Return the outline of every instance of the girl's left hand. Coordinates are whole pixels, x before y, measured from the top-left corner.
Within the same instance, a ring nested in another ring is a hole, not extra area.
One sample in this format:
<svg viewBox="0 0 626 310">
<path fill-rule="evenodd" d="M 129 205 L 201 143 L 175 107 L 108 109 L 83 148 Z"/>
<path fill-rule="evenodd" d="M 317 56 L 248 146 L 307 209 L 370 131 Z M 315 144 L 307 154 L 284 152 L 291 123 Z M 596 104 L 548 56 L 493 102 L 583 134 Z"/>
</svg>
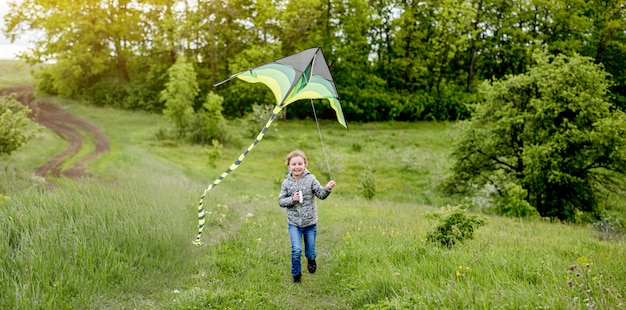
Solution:
<svg viewBox="0 0 626 310">
<path fill-rule="evenodd" d="M 326 187 L 328 190 L 332 190 L 336 185 L 336 184 L 335 180 L 332 180 L 328 182 L 326 186 Z"/>
</svg>

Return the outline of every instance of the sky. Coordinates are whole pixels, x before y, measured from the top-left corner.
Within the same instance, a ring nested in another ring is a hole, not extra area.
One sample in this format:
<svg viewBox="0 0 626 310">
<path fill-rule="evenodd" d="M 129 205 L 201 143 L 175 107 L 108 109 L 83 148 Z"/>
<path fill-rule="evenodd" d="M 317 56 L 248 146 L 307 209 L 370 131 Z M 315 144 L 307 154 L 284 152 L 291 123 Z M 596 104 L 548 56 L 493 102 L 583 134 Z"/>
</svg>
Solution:
<svg viewBox="0 0 626 310">
<path fill-rule="evenodd" d="M 13 43 L 11 43 L 9 39 L 5 37 L 5 35 L 3 31 L 0 31 L 0 59 L 15 59 L 15 55 L 19 52 L 23 51 L 29 46 L 28 39 L 26 35 L 20 38 Z M 4 0 L 0 0 L 0 25 L 2 30 L 5 28 L 4 21 L 4 16 L 7 14 L 9 9 L 8 4 L 9 1 Z"/>
</svg>

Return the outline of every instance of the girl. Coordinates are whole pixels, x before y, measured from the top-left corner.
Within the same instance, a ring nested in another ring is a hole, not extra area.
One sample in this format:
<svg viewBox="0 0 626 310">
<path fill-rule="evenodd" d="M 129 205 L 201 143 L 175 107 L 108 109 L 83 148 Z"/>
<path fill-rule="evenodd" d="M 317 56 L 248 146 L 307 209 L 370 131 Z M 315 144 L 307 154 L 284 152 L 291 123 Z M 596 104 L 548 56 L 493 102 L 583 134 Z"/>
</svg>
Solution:
<svg viewBox="0 0 626 310">
<path fill-rule="evenodd" d="M 307 268 L 310 274 L 316 272 L 316 226 L 318 219 L 315 197 L 322 199 L 327 198 L 337 183 L 333 180 L 329 181 L 325 187 L 321 186 L 316 177 L 307 170 L 307 159 L 305 155 L 302 151 L 296 150 L 288 154 L 286 160 L 286 164 L 289 170 L 282 184 L 280 195 L 278 201 L 279 206 L 287 209 L 288 229 L 292 248 L 291 255 L 292 262 L 291 271 L 294 283 L 300 283 L 302 275 L 301 269 L 302 241 L 304 237 L 304 248 L 307 259 Z"/>
</svg>

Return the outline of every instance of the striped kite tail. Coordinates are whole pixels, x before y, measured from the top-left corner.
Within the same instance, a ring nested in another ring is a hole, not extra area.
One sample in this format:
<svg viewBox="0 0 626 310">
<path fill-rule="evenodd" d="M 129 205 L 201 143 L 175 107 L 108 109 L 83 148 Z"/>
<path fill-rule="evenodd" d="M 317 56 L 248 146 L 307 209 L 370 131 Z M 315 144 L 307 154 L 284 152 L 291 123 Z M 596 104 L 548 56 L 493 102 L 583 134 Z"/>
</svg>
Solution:
<svg viewBox="0 0 626 310">
<path fill-rule="evenodd" d="M 203 207 L 203 203 L 206 195 L 210 190 L 217 186 L 220 182 L 240 165 L 243 160 L 247 155 L 262 139 L 268 130 L 275 118 L 278 113 L 282 110 L 283 106 L 278 104 L 274 109 L 268 121 L 265 125 L 261 131 L 257 136 L 252 144 L 243 152 L 233 164 L 227 169 L 209 186 L 205 190 L 200 200 L 198 207 L 198 233 L 196 239 L 192 242 L 196 245 L 202 245 L 201 237 L 205 222 L 205 212 Z"/>
<path fill-rule="evenodd" d="M 205 220 L 205 212 L 203 208 L 203 202 L 207 192 L 209 191 L 219 183 L 219 181 L 218 183 L 219 177 L 215 182 L 205 189 L 205 190 L 200 200 L 198 207 L 198 234 L 194 242 L 195 245 L 200 245 L 202 244 L 200 239 L 202 231 L 204 226 Z"/>
</svg>

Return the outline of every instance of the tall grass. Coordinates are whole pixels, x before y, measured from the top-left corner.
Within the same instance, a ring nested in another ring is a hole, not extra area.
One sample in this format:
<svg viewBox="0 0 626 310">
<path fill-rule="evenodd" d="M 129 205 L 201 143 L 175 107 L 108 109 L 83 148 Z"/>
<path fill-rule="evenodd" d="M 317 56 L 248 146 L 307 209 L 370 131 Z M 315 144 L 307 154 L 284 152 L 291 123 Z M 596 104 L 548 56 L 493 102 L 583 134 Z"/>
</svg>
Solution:
<svg viewBox="0 0 626 310">
<path fill-rule="evenodd" d="M 139 151 L 130 150 L 125 152 L 126 156 L 142 158 L 140 162 L 119 162 L 122 166 L 135 165 L 135 170 L 119 170 L 119 178 L 95 179 L 80 181 L 54 180 L 55 187 L 50 191 L 40 186 L 32 186 L 21 190 L 9 192 L 0 204 L 1 212 L 0 252 L 2 256 L 0 283 L 2 299 L 0 308 L 7 309 L 17 308 L 28 309 L 88 308 L 92 305 L 114 302 L 114 309 L 122 305 L 128 294 L 146 294 L 174 275 L 185 271 L 186 265 L 180 262 L 193 257 L 188 231 L 194 231 L 193 211 L 185 209 L 183 201 L 190 200 L 184 194 L 190 183 L 185 176 L 173 173 L 159 160 Z"/>
<path fill-rule="evenodd" d="M 0 296 L 0 309 L 284 309 L 288 308 L 323 309 L 584 309 L 589 294 L 598 309 L 623 309 L 626 295 L 626 248 L 623 241 L 600 240 L 591 227 L 486 216 L 489 224 L 477 230 L 475 239 L 448 250 L 426 242 L 426 234 L 437 224 L 423 215 L 459 201 L 439 195 L 435 186 L 445 174 L 454 126 L 444 123 L 419 123 L 351 124 L 348 132 L 333 122 L 320 123 L 332 176 L 339 184 L 327 201 L 318 201 L 320 220 L 318 230 L 318 273 L 304 275 L 302 285 L 291 284 L 289 239 L 286 229 L 286 216 L 276 201 L 284 168 L 283 157 L 297 147 L 309 155 L 310 168 L 323 183 L 330 177 L 314 121 L 279 122 L 277 132 L 271 132 L 233 173 L 208 194 L 205 203 L 208 218 L 201 247 L 191 245 L 196 232 L 196 208 L 200 194 L 241 152 L 247 144 L 225 146 L 215 165 L 208 164 L 207 147 L 155 140 L 155 133 L 166 124 L 159 116 L 62 103 L 68 111 L 90 119 L 99 125 L 111 139 L 111 150 L 88 167 L 97 177 L 82 181 L 53 180 L 55 187 L 50 191 L 25 177 L 18 186 L 7 186 L 0 197 Z M 376 182 L 376 193 L 371 201 L 363 198 L 359 190 L 365 171 L 371 172 Z M 567 284 L 581 268 L 569 275 L 568 265 L 588 265 L 585 289 Z M 37 156 L 29 146 L 13 156 Z M 17 171 L 2 183 L 18 180 Z"/>
</svg>

